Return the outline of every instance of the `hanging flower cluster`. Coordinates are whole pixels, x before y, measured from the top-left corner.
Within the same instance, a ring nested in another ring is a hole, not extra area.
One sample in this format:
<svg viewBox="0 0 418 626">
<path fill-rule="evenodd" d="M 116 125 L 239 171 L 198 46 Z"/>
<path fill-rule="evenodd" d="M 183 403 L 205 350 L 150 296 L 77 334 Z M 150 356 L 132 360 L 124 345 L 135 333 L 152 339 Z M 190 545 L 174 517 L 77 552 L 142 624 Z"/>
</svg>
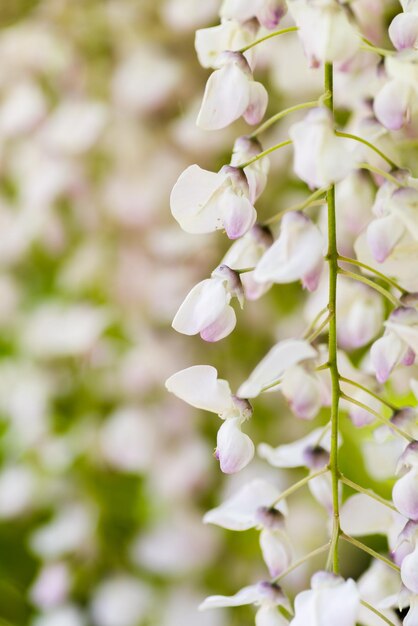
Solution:
<svg viewBox="0 0 418 626">
<path fill-rule="evenodd" d="M 201 65 L 214 70 L 207 83 L 196 124 L 207 130 L 221 129 L 242 117 L 251 126 L 262 122 L 269 101 L 265 87 L 256 80 L 258 44 L 281 35 L 298 38 L 311 71 L 322 67 L 325 87 L 314 102 L 299 103 L 275 114 L 235 143 L 230 163 L 214 174 L 193 164 L 180 175 L 171 194 L 171 213 L 187 233 L 207 233 L 222 229 L 234 242 L 218 268 L 190 291 L 174 318 L 173 328 L 187 335 L 199 334 L 206 341 L 219 341 L 233 331 L 237 321 L 231 301 L 257 300 L 275 285 L 298 282 L 309 292 L 306 309 L 309 325 L 305 333 L 278 341 L 232 395 L 229 384 L 210 365 L 194 365 L 172 375 L 165 383 L 169 391 L 192 406 L 218 414 L 223 422 L 218 432 L 215 456 L 223 473 L 237 473 L 252 461 L 256 447 L 241 427 L 254 415 L 250 400 L 279 391 L 296 418 L 312 422 L 321 412 L 329 417 L 300 440 L 275 446 L 260 442 L 257 454 L 275 468 L 305 468 L 306 476 L 283 491 L 264 479 L 253 479 L 204 517 L 203 521 L 237 531 L 258 529 L 261 550 L 270 578 L 243 588 L 232 596 L 211 596 L 203 602 L 200 609 L 255 604 L 257 626 L 353 626 L 379 623 L 400 624 L 400 610 L 409 609 L 403 622 L 406 626 L 418 625 L 418 425 L 416 409 L 393 404 L 389 391 L 401 383 L 416 394 L 418 387 L 413 368 L 418 350 L 418 183 L 409 170 L 404 168 L 387 132 L 405 128 L 403 137 L 414 138 L 414 116 L 418 109 L 418 3 L 414 0 L 401 1 L 403 11 L 388 25 L 393 51 L 373 45 L 364 29 L 372 12 L 383 22 L 382 10 L 372 0 L 353 3 L 334 0 L 241 1 L 223 0 L 220 25 L 196 32 L 196 48 Z M 286 528 L 286 518 L 292 505 L 288 497 L 306 484 L 329 518 L 329 541 L 297 561 Z M 291 144 L 293 152 L 293 172 L 312 192 L 297 204 L 288 206 L 267 221 L 253 208 L 268 181 L 268 155 Z M 382 466 L 370 470 L 398 476 L 390 500 L 342 475 L 340 459 L 341 425 L 347 414 L 358 431 L 357 441 L 367 463 L 381 451 Z M 313 575 L 310 589 L 299 593 L 292 604 L 280 584 L 300 564 L 327 551 L 328 561 Z M 339 550 L 341 540 L 373 557 L 369 569 L 358 581 L 341 577 Z M 288 138 L 263 151 L 258 136 L 284 117 L 304 109 L 312 109 L 288 127 Z M 338 126 L 333 101 L 345 102 L 339 88 L 350 79 L 356 87 L 350 100 L 346 128 Z M 387 537 L 388 553 L 383 555 L 354 537 L 380 533 Z M 374 80 L 365 89 L 363 82 L 370 74 Z M 308 210 L 326 204 L 318 213 Z"/>
</svg>

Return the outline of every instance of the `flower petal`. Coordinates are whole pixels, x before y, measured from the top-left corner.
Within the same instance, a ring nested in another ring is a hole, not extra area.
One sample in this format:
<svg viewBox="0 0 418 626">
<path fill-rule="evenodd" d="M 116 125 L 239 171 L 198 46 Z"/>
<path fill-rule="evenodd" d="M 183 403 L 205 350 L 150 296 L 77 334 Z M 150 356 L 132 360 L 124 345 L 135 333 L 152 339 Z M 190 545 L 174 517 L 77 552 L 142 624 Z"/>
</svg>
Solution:
<svg viewBox="0 0 418 626">
<path fill-rule="evenodd" d="M 261 595 L 258 585 L 252 585 L 243 588 L 234 595 L 232 596 L 226 596 L 218 595 L 207 597 L 199 607 L 199 610 L 202 611 L 213 608 L 229 607 L 233 607 L 252 604 L 258 601 Z"/>
<path fill-rule="evenodd" d="M 264 560 L 267 566 L 271 577 L 274 578 L 278 576 L 288 568 L 291 562 L 292 553 L 290 543 L 285 533 L 281 530 L 277 530 L 263 529 L 260 534 L 260 545 L 263 557 Z"/>
<path fill-rule="evenodd" d="M 233 406 L 231 390 L 227 381 L 217 378 L 217 371 L 214 367 L 206 365 L 197 365 L 182 370 L 172 375 L 165 383 L 167 390 L 194 407 L 220 414 L 229 411 Z"/>
<path fill-rule="evenodd" d="M 399 130 L 409 121 L 411 113 L 411 102 L 415 96 L 410 85 L 404 81 L 394 79 L 385 84 L 374 99 L 374 113 L 381 124 L 390 130 Z"/>
<path fill-rule="evenodd" d="M 249 84 L 250 91 L 249 96 L 249 104 L 244 113 L 244 118 L 247 123 L 252 125 L 257 124 L 261 121 L 264 116 L 268 103 L 268 93 L 265 87 L 260 82 L 252 81 Z"/>
<path fill-rule="evenodd" d="M 372 345 L 370 353 L 371 364 L 376 374 L 376 378 L 380 384 L 386 382 L 395 366 L 399 363 L 405 351 L 405 344 L 395 333 L 389 332 L 379 339 Z"/>
<path fill-rule="evenodd" d="M 242 433 L 241 428 L 242 418 L 227 418 L 218 431 L 216 455 L 219 460 L 221 471 L 228 474 L 235 473 L 241 470 L 252 460 L 255 451 L 253 442 L 248 435 Z"/>
<path fill-rule="evenodd" d="M 203 329 L 200 333 L 202 339 L 208 342 L 215 342 L 220 340 L 229 335 L 234 329 L 236 325 L 236 315 L 234 310 L 230 305 L 226 305 L 219 316 L 208 326 Z"/>
<path fill-rule="evenodd" d="M 176 314 L 172 323 L 172 327 L 178 332 L 188 335 L 193 335 L 198 333 L 211 326 L 223 313 L 228 304 L 230 297 L 226 290 L 222 281 L 214 279 L 206 279 L 195 286 L 186 297 Z"/>
<path fill-rule="evenodd" d="M 305 458 L 305 450 L 310 447 L 315 446 L 323 433 L 324 428 L 319 428 L 312 431 L 304 437 L 291 443 L 282 445 L 274 448 L 267 444 L 263 443 L 258 446 L 258 453 L 260 457 L 266 459 L 273 467 L 287 468 L 302 467 L 306 465 Z M 321 440 L 321 445 L 324 449 L 329 451 L 330 447 L 330 434 L 328 431 Z"/>
<path fill-rule="evenodd" d="M 386 535 L 393 521 L 394 514 L 389 508 L 375 500 L 364 494 L 355 494 L 346 500 L 343 504 L 340 511 L 341 521 L 341 528 L 346 534 L 354 536 L 360 536 L 376 534 Z"/>
<path fill-rule="evenodd" d="M 401 238 L 405 230 L 404 225 L 397 215 L 392 214 L 371 221 L 367 228 L 367 240 L 372 254 L 375 260 L 380 263 L 384 262 L 386 258 L 390 255 L 394 248 Z"/>
<path fill-rule="evenodd" d="M 256 210 L 248 198 L 243 195 L 237 193 L 230 187 L 225 190 L 220 199 L 222 222 L 228 237 L 231 239 L 237 239 L 249 231 L 255 223 L 257 215 Z"/>
<path fill-rule="evenodd" d="M 414 521 L 418 521 L 418 472 L 416 469 L 412 469 L 399 479 L 394 486 L 392 493 L 393 502 L 400 513 L 406 517 Z"/>
</svg>

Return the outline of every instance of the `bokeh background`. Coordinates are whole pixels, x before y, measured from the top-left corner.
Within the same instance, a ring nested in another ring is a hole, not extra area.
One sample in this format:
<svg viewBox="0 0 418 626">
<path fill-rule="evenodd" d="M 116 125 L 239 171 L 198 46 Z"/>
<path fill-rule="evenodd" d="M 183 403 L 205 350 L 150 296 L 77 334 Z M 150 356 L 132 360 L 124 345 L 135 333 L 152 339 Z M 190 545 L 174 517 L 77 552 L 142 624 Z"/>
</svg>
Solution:
<svg viewBox="0 0 418 626">
<path fill-rule="evenodd" d="M 236 387 L 277 339 L 301 332 L 306 322 L 300 312 L 303 295 L 298 285 L 273 289 L 260 301 L 247 303 L 234 334 L 215 346 L 173 333 L 169 323 L 188 290 L 212 271 L 229 245 L 224 235 L 194 236 L 183 234 L 169 212 L 169 191 L 182 170 L 193 162 L 214 171 L 229 161 L 233 139 L 247 130 L 241 122 L 224 131 L 206 133 L 195 128 L 195 119 L 208 72 L 198 66 L 193 47 L 194 29 L 216 24 L 219 0 L 5 0 L 0 3 L 0 622 L 1 626 L 246 626 L 253 623 L 252 608 L 198 614 L 196 607 L 208 593 L 234 593 L 239 587 L 268 576 L 259 553 L 256 532 L 234 533 L 201 524 L 202 514 L 252 477 L 268 477 L 284 488 L 298 473 L 273 470 L 257 459 L 240 476 L 222 477 L 213 453 L 218 420 L 215 416 L 194 411 L 165 392 L 163 382 L 174 371 L 193 364 L 210 363 Z M 308 70 L 294 34 L 261 46 L 257 76 L 270 87 L 270 114 L 322 92 L 321 72 Z M 276 393 L 258 402 L 249 431 L 255 442 L 268 441 L 273 445 L 292 440 L 313 426 L 296 421 Z M 288 527 L 298 556 L 325 541 L 327 517 L 306 493 L 293 497 Z M 291 175 L 291 154 L 285 151 L 272 157 L 269 184 L 258 205 L 260 215 L 267 217 L 306 195 L 306 188 Z M 344 454 L 354 479 L 368 481 L 361 455 Z M 312 564 L 303 566 L 288 579 L 288 589 L 295 591 L 307 583 Z M 286 137 L 285 120 L 263 140 L 267 146 Z M 348 421 L 344 423 L 346 447 L 358 434 Z M 398 3 L 378 0 L 389 20 Z M 366 561 L 355 564 L 347 573 L 359 574 Z M 376 488 L 385 495 L 391 486 L 381 482 Z M 326 420 L 326 410 L 315 423 Z"/>
</svg>

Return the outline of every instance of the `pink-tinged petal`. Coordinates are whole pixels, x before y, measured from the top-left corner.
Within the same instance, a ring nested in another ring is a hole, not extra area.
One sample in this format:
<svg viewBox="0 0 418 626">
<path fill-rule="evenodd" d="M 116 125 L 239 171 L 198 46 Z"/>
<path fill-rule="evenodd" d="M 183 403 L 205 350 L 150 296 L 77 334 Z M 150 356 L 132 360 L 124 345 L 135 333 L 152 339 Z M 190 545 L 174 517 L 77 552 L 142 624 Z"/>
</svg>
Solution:
<svg viewBox="0 0 418 626">
<path fill-rule="evenodd" d="M 257 11 L 256 16 L 263 27 L 269 30 L 276 28 L 287 11 L 287 6 L 285 0 L 263 0 L 258 4 L 260 5 Z"/>
<path fill-rule="evenodd" d="M 418 324 L 411 325 L 399 323 L 392 321 L 392 316 L 385 324 L 386 328 L 396 334 L 408 347 L 414 354 L 418 354 Z M 407 362 L 415 362 L 412 359 L 412 355 L 408 352 L 407 358 Z"/>
<path fill-rule="evenodd" d="M 214 279 L 206 279 L 195 286 L 189 293 L 180 307 L 172 323 L 172 327 L 178 332 L 188 335 L 193 335 L 201 332 L 215 324 L 220 319 L 222 319 L 230 298 L 222 281 Z"/>
<path fill-rule="evenodd" d="M 323 259 L 324 240 L 320 231 L 312 221 L 301 213 L 289 213 L 283 216 L 280 235 L 276 241 L 265 253 L 259 262 L 254 273 L 254 278 L 259 282 L 289 283 L 298 280 L 304 280 L 308 277 L 316 276 Z"/>
<path fill-rule="evenodd" d="M 367 228 L 367 240 L 372 254 L 375 260 L 380 263 L 384 262 L 386 258 L 390 255 L 396 245 L 404 234 L 405 228 L 402 222 L 397 215 L 392 214 L 387 216 L 372 220 Z"/>
<path fill-rule="evenodd" d="M 275 448 L 267 444 L 263 443 L 258 446 L 258 455 L 267 461 L 271 466 L 282 468 L 289 468 L 302 467 L 306 466 L 306 451 L 315 446 L 323 433 L 323 428 L 319 428 L 314 430 L 304 437 L 291 443 L 282 445 Z M 330 434 L 328 430 L 321 440 L 321 445 L 325 450 L 329 451 L 330 447 Z"/>
<path fill-rule="evenodd" d="M 321 256 L 318 260 L 316 266 L 308 271 L 302 278 L 302 286 L 310 292 L 315 291 L 318 287 L 322 274 L 324 266 L 324 258 Z"/>
<path fill-rule="evenodd" d="M 374 99 L 374 113 L 381 124 L 390 130 L 400 130 L 410 119 L 410 115 L 411 101 L 415 96 L 410 85 L 404 81 L 394 79 L 385 84 Z"/>
<path fill-rule="evenodd" d="M 386 334 L 375 342 L 372 346 L 370 352 L 371 364 L 374 370 L 379 383 L 383 383 L 387 381 L 392 371 L 401 359 L 405 351 L 405 345 L 403 341 L 392 332 Z"/>
<path fill-rule="evenodd" d="M 274 578 L 278 576 L 288 568 L 291 562 L 292 554 L 291 546 L 289 540 L 286 535 L 282 530 L 277 530 L 263 529 L 260 534 L 260 545 L 263 557 L 264 560 L 268 568 L 270 576 Z"/>
<path fill-rule="evenodd" d="M 207 597 L 199 607 L 199 610 L 202 611 L 213 608 L 233 607 L 251 604 L 259 601 L 261 596 L 258 585 L 252 585 L 242 589 L 232 596 L 225 596 L 219 595 Z"/>
<path fill-rule="evenodd" d="M 407 589 L 416 594 L 418 594 L 418 543 L 414 550 L 403 559 L 401 567 L 401 578 L 403 583 Z"/>
<path fill-rule="evenodd" d="M 329 514 L 332 514 L 333 508 L 333 496 L 332 479 L 331 474 L 328 472 L 324 474 L 316 477 L 311 480 L 308 485 L 310 491 L 313 496 L 317 501 L 320 504 L 324 507 Z"/>
<path fill-rule="evenodd" d="M 171 193 L 170 200 L 171 212 L 184 231 L 194 234 L 207 233 L 212 232 L 222 227 L 219 216 L 217 212 L 207 210 L 207 206 L 211 199 L 220 191 L 224 184 L 226 179 L 225 175 L 204 170 L 197 165 L 190 165 L 180 176 L 174 186 Z"/>
<path fill-rule="evenodd" d="M 411 469 L 407 474 L 398 480 L 394 486 L 392 494 L 393 501 L 396 507 L 402 515 L 414 521 L 418 521 L 418 471 L 415 469 Z"/>
<path fill-rule="evenodd" d="M 261 605 L 256 614 L 255 619 L 255 626 L 288 626 L 288 622 L 279 611 L 276 606 L 273 606 L 269 604 Z"/>
<path fill-rule="evenodd" d="M 257 215 L 256 210 L 248 198 L 243 195 L 236 193 L 232 187 L 228 187 L 222 194 L 220 201 L 220 209 L 223 225 L 227 234 L 230 239 L 238 239 L 251 229 L 255 223 Z"/>
<path fill-rule="evenodd" d="M 257 510 L 263 507 L 271 507 L 280 495 L 280 491 L 273 484 L 261 479 L 255 479 L 249 483 L 245 484 L 236 494 L 217 507 L 207 512 L 203 519 L 204 522 L 214 524 L 231 530 L 242 531 L 250 529 L 257 525 Z M 281 509 L 286 510 L 282 505 Z"/>
<path fill-rule="evenodd" d="M 346 534 L 354 536 L 362 536 L 376 534 L 386 535 L 390 527 L 393 522 L 393 518 L 396 514 L 384 505 L 364 494 L 355 494 L 346 500 L 343 504 L 340 511 L 341 527 Z"/>
<path fill-rule="evenodd" d="M 218 431 L 216 455 L 220 463 L 221 471 L 227 474 L 236 473 L 245 467 L 252 460 L 255 450 L 252 440 L 245 434 L 241 430 L 242 418 L 227 418 Z"/>
<path fill-rule="evenodd" d="M 408 13 L 401 13 L 395 16 L 389 27 L 389 36 L 394 46 L 398 50 L 413 48 L 416 48 L 418 40 L 418 15 L 409 11 Z"/>
<path fill-rule="evenodd" d="M 287 369 L 284 374 L 281 385 L 281 391 L 288 402 L 293 413 L 299 418 L 309 420 L 313 419 L 318 413 L 322 405 L 322 392 L 319 380 L 312 374 L 308 372 L 301 366 L 296 365 Z"/>
<path fill-rule="evenodd" d="M 165 385 L 168 391 L 172 393 L 182 400 L 196 408 L 213 412 L 220 415 L 231 410 L 233 407 L 232 394 L 228 382 L 218 378 L 217 370 L 214 367 L 205 365 L 197 365 L 180 371 L 174 374 L 166 381 Z"/>
<path fill-rule="evenodd" d="M 215 342 L 220 340 L 229 335 L 234 329 L 236 325 L 236 317 L 234 309 L 229 305 L 227 305 L 213 323 L 203 329 L 200 333 L 202 339 L 208 342 Z"/>
<path fill-rule="evenodd" d="M 247 123 L 253 125 L 258 124 L 263 118 L 267 108 L 268 102 L 268 93 L 264 86 L 260 83 L 252 80 L 249 84 L 250 91 L 249 96 L 249 104 L 244 113 L 244 118 Z"/>
<path fill-rule="evenodd" d="M 238 388 L 237 396 L 244 398 L 253 398 L 260 394 L 263 388 L 272 385 L 276 382 L 279 383 L 287 368 L 307 359 L 313 359 L 317 357 L 317 351 L 307 342 L 303 340 L 289 339 L 280 342 L 273 347 L 257 366 L 246 381 Z"/>
<path fill-rule="evenodd" d="M 237 64 L 232 62 L 227 64 L 220 69 L 212 73 L 208 80 L 197 120 L 197 125 L 204 130 L 214 130 L 224 128 L 243 115 L 250 103 L 250 82 L 247 76 Z"/>
<path fill-rule="evenodd" d="M 260 283 L 256 282 L 253 276 L 254 272 L 247 272 L 241 275 L 241 279 L 245 294 L 246 300 L 253 301 L 257 300 L 261 297 L 271 288 L 273 283 Z"/>
</svg>

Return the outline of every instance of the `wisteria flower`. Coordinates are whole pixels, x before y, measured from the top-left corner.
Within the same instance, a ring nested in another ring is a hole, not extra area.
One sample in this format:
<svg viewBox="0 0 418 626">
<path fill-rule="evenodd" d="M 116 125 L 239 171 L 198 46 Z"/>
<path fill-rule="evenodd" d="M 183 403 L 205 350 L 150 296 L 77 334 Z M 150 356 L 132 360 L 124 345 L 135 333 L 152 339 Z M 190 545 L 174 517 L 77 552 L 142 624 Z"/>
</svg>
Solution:
<svg viewBox="0 0 418 626">
<path fill-rule="evenodd" d="M 256 211 L 250 199 L 250 192 L 246 175 L 237 167 L 225 166 L 217 173 L 205 170 L 196 165 L 192 165 L 181 174 L 173 188 L 170 198 L 171 212 L 184 231 L 194 234 L 210 233 L 224 228 L 230 240 L 241 237 L 254 225 L 256 218 Z"/>
<path fill-rule="evenodd" d="M 300 212 L 291 212 L 284 215 L 281 224 L 281 229 L 279 237 L 265 253 L 258 263 L 254 273 L 254 279 L 258 282 L 290 283 L 299 280 L 310 291 L 314 290 L 318 285 L 324 263 L 324 252 L 325 242 L 317 226 L 306 216 Z"/>
<path fill-rule="evenodd" d="M 255 203 L 263 191 L 267 183 L 267 178 L 270 166 L 269 158 L 263 157 L 243 169 L 248 182 L 251 202 Z M 237 138 L 234 144 L 230 165 L 237 168 L 262 152 L 262 147 L 260 143 L 257 139 L 244 136 Z"/>
<path fill-rule="evenodd" d="M 329 572 L 321 571 L 314 574 L 311 580 L 311 589 L 297 594 L 295 601 L 295 618 L 290 622 L 290 626 L 306 626 L 312 624 L 320 626 L 356 626 L 360 605 L 360 595 L 354 580 L 350 579 L 346 581 L 341 577 Z"/>
<path fill-rule="evenodd" d="M 410 122 L 411 118 L 418 109 L 418 52 L 414 50 L 404 50 L 395 56 L 387 56 L 385 59 L 385 67 L 388 78 L 388 81 L 378 93 L 374 101 L 374 111 L 377 118 L 385 127 L 391 130 L 398 130 Z"/>
<path fill-rule="evenodd" d="M 228 19 L 222 21 L 222 23 L 216 26 L 197 30 L 195 38 L 195 47 L 200 65 L 206 68 L 217 69 L 219 57 L 226 51 L 237 51 L 250 43 L 254 39 L 255 31 L 254 25 L 250 23 L 241 23 L 236 19 Z M 251 49 L 244 55 L 250 66 L 253 64 L 254 51 Z"/>
<path fill-rule="evenodd" d="M 398 464 L 397 473 L 401 473 L 405 474 L 395 483 L 392 494 L 394 504 L 401 514 L 413 521 L 418 522 L 418 442 L 413 440 L 407 447 L 400 458 Z"/>
<path fill-rule="evenodd" d="M 242 116 L 248 124 L 258 124 L 263 117 L 268 103 L 268 95 L 266 89 L 261 83 L 254 81 L 250 66 L 244 55 L 238 52 L 226 51 L 218 57 L 217 64 L 218 68 L 212 74 L 208 80 L 196 124 L 201 128 L 207 130 L 214 130 L 224 128 Z"/>
<path fill-rule="evenodd" d="M 348 15 L 340 3 L 334 0 L 288 0 L 289 10 L 299 29 L 298 34 L 311 67 L 317 67 L 320 63 L 333 62 L 343 62 L 349 60 L 359 49 L 361 41 L 360 36 L 352 23 L 348 20 Z"/>
<path fill-rule="evenodd" d="M 350 140 L 335 136 L 331 114 L 325 107 L 319 107 L 309 112 L 305 118 L 290 127 L 289 134 L 293 142 L 294 152 L 294 170 L 297 176 L 307 183 L 310 188 L 320 187 L 326 187 L 345 178 L 355 167 L 357 160 L 357 155 Z"/>
<path fill-rule="evenodd" d="M 214 342 L 223 338 L 232 332 L 236 324 L 236 316 L 234 310 L 230 305 L 231 298 L 236 296 L 243 307 L 243 290 L 239 275 L 224 264 L 213 270 L 211 277 L 199 283 L 189 292 L 174 318 L 172 325 L 175 330 L 186 335 L 199 334 L 206 341 Z"/>
<path fill-rule="evenodd" d="M 255 17 L 263 27 L 269 29 L 273 29 L 278 25 L 282 18 L 287 13 L 287 8 L 285 0 L 223 0 L 220 11 L 220 15 L 228 20 L 235 19 L 245 23 Z"/>
<path fill-rule="evenodd" d="M 232 395 L 229 384 L 226 380 L 218 379 L 217 370 L 213 367 L 205 365 L 197 365 L 180 371 L 172 375 L 166 382 L 166 389 L 187 403 L 196 408 L 216 413 L 224 422 L 218 431 L 217 440 L 216 457 L 220 463 L 221 470 L 225 473 L 234 473 L 239 471 L 251 461 L 254 455 L 254 444 L 248 436 L 241 431 L 242 424 L 252 416 L 252 408 L 248 401 Z"/>
<path fill-rule="evenodd" d="M 255 479 L 243 487 L 231 498 L 205 514 L 204 522 L 218 525 L 231 530 L 242 531 L 252 528 L 257 528 L 261 530 L 260 537 L 260 544 L 264 560 L 268 567 L 271 577 L 278 577 L 290 565 L 291 557 L 291 548 L 289 540 L 285 532 L 285 517 L 287 510 L 286 503 L 282 500 L 276 504 L 281 492 L 273 485 L 265 480 Z"/>
<path fill-rule="evenodd" d="M 257 607 L 256 622 L 256 626 L 287 626 L 288 622 L 278 610 L 278 606 L 283 606 L 287 608 L 289 604 L 281 589 L 277 584 L 266 581 L 243 588 L 233 596 L 222 596 L 220 595 L 207 597 L 198 609 L 202 611 L 213 608 L 232 607 L 253 604 Z"/>
</svg>

